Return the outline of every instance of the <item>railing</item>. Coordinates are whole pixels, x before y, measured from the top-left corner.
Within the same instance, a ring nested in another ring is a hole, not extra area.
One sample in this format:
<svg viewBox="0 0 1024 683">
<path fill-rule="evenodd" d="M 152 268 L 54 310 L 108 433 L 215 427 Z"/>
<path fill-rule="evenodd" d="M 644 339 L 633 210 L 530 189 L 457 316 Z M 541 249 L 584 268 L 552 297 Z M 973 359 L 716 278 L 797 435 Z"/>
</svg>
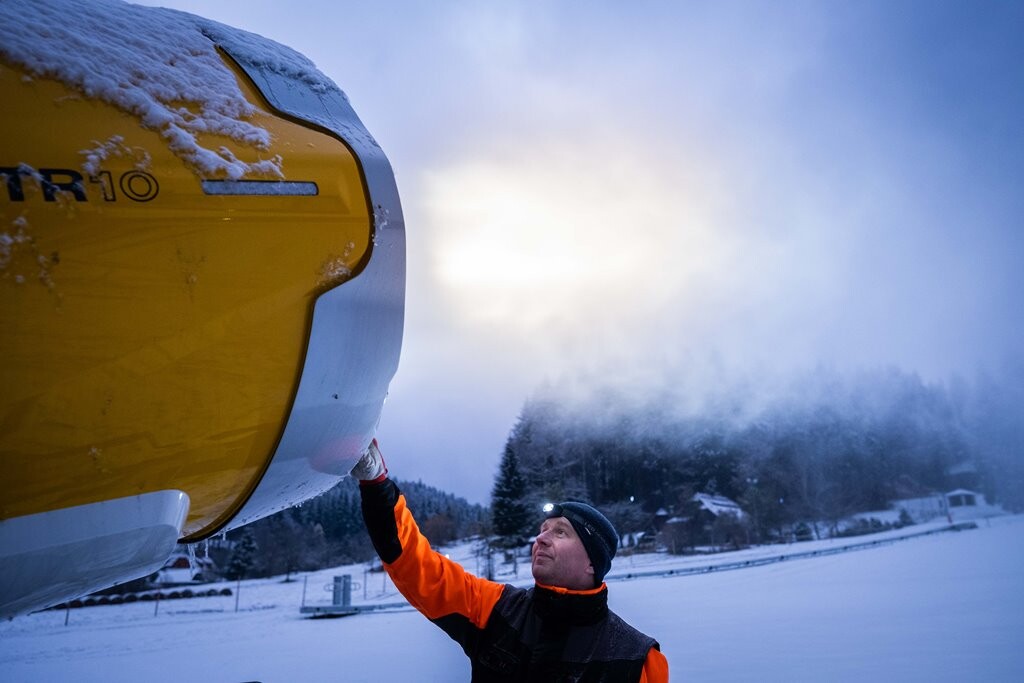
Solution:
<svg viewBox="0 0 1024 683">
<path fill-rule="evenodd" d="M 758 558 L 690 567 L 617 573 L 605 577 L 605 581 L 628 580 L 638 578 L 661 577 L 673 577 L 720 572 L 773 564 L 786 561 L 832 555 L 882 546 L 913 538 L 954 531 L 978 528 L 976 522 L 968 521 L 899 536 L 800 552 L 793 552 Z M 332 583 L 324 585 L 324 590 L 332 593 L 332 605 L 305 605 L 306 588 L 304 584 L 302 605 L 299 612 L 316 617 L 338 617 L 366 612 L 409 607 L 409 602 L 403 602 L 351 605 L 351 590 L 360 588 L 360 584 L 351 581 L 351 575 L 334 576 Z"/>
<path fill-rule="evenodd" d="M 914 538 L 951 531 L 958 531 L 977 528 L 976 522 L 962 522 L 939 528 L 885 539 L 879 539 L 835 547 L 737 561 L 689 567 L 613 574 L 605 577 L 605 581 L 614 580 L 627 580 L 637 578 L 681 576 L 712 573 L 772 564 L 790 560 L 803 559 L 837 554 L 876 547 Z"/>
</svg>

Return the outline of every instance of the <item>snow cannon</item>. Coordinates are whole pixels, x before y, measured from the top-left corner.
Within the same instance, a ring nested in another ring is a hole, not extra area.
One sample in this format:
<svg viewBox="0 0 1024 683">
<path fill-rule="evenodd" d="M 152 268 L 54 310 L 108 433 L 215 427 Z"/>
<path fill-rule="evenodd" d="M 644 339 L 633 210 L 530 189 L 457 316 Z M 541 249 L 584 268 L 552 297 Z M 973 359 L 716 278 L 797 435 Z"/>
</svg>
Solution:
<svg viewBox="0 0 1024 683">
<path fill-rule="evenodd" d="M 6 9 L 0 27 L 0 211 L 0 617 L 14 617 L 160 570 L 178 542 L 192 543 L 290 507 L 327 490 L 345 476 L 372 439 L 399 359 L 404 315 L 405 245 L 403 218 L 392 168 L 340 89 L 303 56 L 268 39 L 184 13 L 105 0 L 45 0 Z"/>
</svg>

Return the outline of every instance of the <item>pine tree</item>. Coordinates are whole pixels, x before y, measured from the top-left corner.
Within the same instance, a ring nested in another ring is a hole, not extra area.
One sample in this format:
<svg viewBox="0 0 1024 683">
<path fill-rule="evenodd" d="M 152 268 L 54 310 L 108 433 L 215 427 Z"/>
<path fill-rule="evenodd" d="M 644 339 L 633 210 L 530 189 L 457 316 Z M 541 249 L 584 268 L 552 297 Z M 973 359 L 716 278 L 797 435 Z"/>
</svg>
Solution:
<svg viewBox="0 0 1024 683">
<path fill-rule="evenodd" d="M 257 559 L 258 546 L 253 533 L 251 529 L 244 529 L 241 538 L 233 551 L 225 574 L 228 579 L 234 580 L 247 578 L 253 572 Z"/>
<path fill-rule="evenodd" d="M 519 470 L 519 462 L 515 451 L 511 444 L 507 444 L 500 464 L 498 473 L 492 493 L 491 507 L 494 531 L 505 547 L 514 547 L 524 543 L 528 534 L 530 515 L 524 499 L 525 489 L 525 481 Z"/>
</svg>

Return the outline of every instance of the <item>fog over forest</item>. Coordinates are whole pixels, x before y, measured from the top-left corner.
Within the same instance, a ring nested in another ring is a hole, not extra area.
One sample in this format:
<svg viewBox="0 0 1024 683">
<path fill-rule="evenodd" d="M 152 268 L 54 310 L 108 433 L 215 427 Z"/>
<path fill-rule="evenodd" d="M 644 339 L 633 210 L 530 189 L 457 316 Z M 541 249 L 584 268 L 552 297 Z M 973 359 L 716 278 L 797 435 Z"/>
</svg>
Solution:
<svg viewBox="0 0 1024 683">
<path fill-rule="evenodd" d="M 656 389 L 604 378 L 546 383 L 527 401 L 505 447 L 517 457 L 531 506 L 552 499 L 578 498 L 610 508 L 624 530 L 643 525 L 643 516 L 663 507 L 680 511 L 696 492 L 716 493 L 736 499 L 748 510 L 759 511 L 760 535 L 766 536 L 797 521 L 836 521 L 857 512 L 885 509 L 892 500 L 917 497 L 965 486 L 1012 510 L 1024 510 L 1024 363 L 1008 362 L 999 374 L 981 373 L 970 379 L 956 377 L 944 383 L 930 383 L 913 373 L 891 368 L 845 373 L 822 367 L 785 381 L 745 381 L 719 385 L 712 391 L 694 391 L 685 381 L 666 380 Z"/>
<path fill-rule="evenodd" d="M 707 376 L 639 381 L 636 376 L 581 376 L 541 385 L 525 402 L 506 443 L 488 510 L 423 482 L 400 481 L 425 535 L 439 545 L 470 536 L 506 535 L 500 515 L 518 508 L 521 526 L 508 536 L 523 544 L 534 532 L 542 503 L 570 499 L 589 501 L 605 510 L 622 535 L 651 529 L 656 511 L 693 516 L 693 495 L 699 492 L 727 496 L 737 501 L 749 517 L 734 530 L 744 544 L 786 539 L 796 525 L 806 524 L 822 537 L 837 533 L 839 522 L 856 513 L 883 510 L 894 500 L 921 497 L 962 487 L 982 492 L 991 501 L 1013 511 L 1024 510 L 1024 362 L 1007 363 L 998 374 L 982 373 L 941 383 L 927 382 L 917 374 L 893 368 L 852 373 L 821 367 L 790 379 L 721 382 L 708 391 Z M 357 485 L 347 477 L 336 487 L 313 501 L 228 533 L 228 544 L 211 543 L 210 552 L 231 579 L 321 568 L 374 557 L 361 517 Z M 522 478 L 520 493 L 499 503 L 503 466 L 514 458 Z"/>
</svg>

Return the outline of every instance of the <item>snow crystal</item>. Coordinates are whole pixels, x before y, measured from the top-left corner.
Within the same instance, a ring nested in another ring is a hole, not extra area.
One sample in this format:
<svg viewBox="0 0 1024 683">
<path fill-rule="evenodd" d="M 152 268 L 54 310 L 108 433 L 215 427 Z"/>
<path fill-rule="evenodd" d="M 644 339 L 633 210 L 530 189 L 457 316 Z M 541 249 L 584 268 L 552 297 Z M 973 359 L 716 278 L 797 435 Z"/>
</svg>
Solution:
<svg viewBox="0 0 1024 683">
<path fill-rule="evenodd" d="M 227 67 L 216 45 L 226 46 L 233 54 L 302 81 L 319 90 L 337 89 L 309 60 L 290 49 L 265 38 L 178 11 L 129 5 L 119 0 L 94 0 L 86 4 L 73 0 L 39 0 L 27 8 L 14 9 L 11 2 L 0 6 L 0 57 L 27 70 L 32 77 L 55 79 L 89 97 L 99 99 L 135 116 L 143 127 L 159 133 L 171 151 L 204 176 L 237 179 L 249 174 L 282 178 L 280 156 L 247 163 L 222 148 L 214 150 L 203 147 L 196 138 L 201 134 L 223 135 L 242 145 L 262 151 L 269 149 L 271 134 L 250 120 L 258 110 L 243 96 L 232 70 Z M 86 166 L 95 168 L 104 154 L 118 149 L 112 140 L 86 152 Z"/>
<path fill-rule="evenodd" d="M 145 170 L 149 168 L 151 163 L 151 158 L 148 152 L 139 147 L 131 147 L 125 144 L 123 136 L 115 135 L 103 142 L 93 140 L 95 147 L 79 151 L 86 159 L 82 166 L 83 170 L 93 176 L 98 175 L 101 169 L 102 162 L 110 158 L 123 157 L 135 159 L 135 169 L 140 170 Z"/>
<path fill-rule="evenodd" d="M 351 275 L 351 270 L 347 264 L 352 252 L 355 248 L 355 242 L 348 242 L 341 257 L 332 255 L 321 265 L 319 283 L 322 286 L 334 286 L 348 279 Z"/>
<path fill-rule="evenodd" d="M 13 235 L 6 232 L 0 234 L 0 270 L 4 270 L 10 262 L 13 250 L 20 244 L 24 243 L 27 239 L 22 230 L 20 230 Z"/>
<path fill-rule="evenodd" d="M 344 260 L 340 258 L 332 258 L 323 264 L 321 268 L 319 282 L 321 286 L 333 286 L 345 280 L 351 275 L 351 271 L 346 265 Z"/>
<path fill-rule="evenodd" d="M 25 163 L 20 163 L 17 168 L 17 174 L 20 176 L 29 177 L 33 179 L 41 185 L 45 180 L 41 174 L 33 167 Z"/>
<path fill-rule="evenodd" d="M 194 544 L 187 544 L 186 546 L 190 572 L 193 574 L 199 570 L 199 564 L 197 560 L 195 546 Z"/>
<path fill-rule="evenodd" d="M 4 232 L 0 233 L 0 271 L 5 273 L 14 257 L 21 248 L 26 246 L 30 248 L 32 244 L 32 239 L 28 232 L 28 222 L 23 214 L 10 222 L 15 229 L 14 233 Z M 19 284 L 24 281 L 22 276 L 16 274 L 15 279 Z"/>
</svg>

